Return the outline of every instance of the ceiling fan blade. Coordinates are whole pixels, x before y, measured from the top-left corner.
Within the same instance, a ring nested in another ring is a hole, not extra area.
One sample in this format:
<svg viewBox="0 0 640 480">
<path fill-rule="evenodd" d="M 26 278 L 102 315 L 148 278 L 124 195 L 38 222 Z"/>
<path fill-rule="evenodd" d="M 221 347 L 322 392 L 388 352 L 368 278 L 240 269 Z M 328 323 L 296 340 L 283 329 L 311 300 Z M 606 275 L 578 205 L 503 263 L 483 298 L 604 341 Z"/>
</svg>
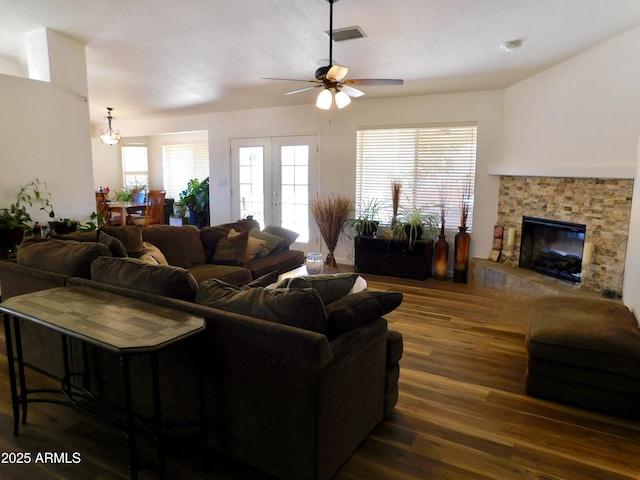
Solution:
<svg viewBox="0 0 640 480">
<path fill-rule="evenodd" d="M 353 79 L 349 80 L 344 81 L 345 84 L 354 85 L 377 86 L 396 85 L 403 85 L 404 81 L 401 79 Z"/>
<path fill-rule="evenodd" d="M 319 84 L 318 85 L 307 87 L 300 89 L 295 90 L 284 93 L 284 95 L 290 95 L 300 93 L 307 91 L 312 90 L 323 85 Z"/>
<path fill-rule="evenodd" d="M 317 80 L 305 80 L 299 79 L 281 78 L 265 77 L 261 77 L 261 79 L 266 80 L 291 81 L 294 82 L 319 83 L 318 82 Z"/>
<path fill-rule="evenodd" d="M 364 92 L 353 87 L 347 85 L 343 85 L 341 88 L 341 92 L 342 91 L 351 97 L 359 97 L 364 95 Z"/>
<path fill-rule="evenodd" d="M 342 82 L 347 75 L 348 71 L 348 68 L 343 66 L 337 65 L 332 65 L 326 75 L 326 78 L 332 81 L 338 82 Z"/>
</svg>

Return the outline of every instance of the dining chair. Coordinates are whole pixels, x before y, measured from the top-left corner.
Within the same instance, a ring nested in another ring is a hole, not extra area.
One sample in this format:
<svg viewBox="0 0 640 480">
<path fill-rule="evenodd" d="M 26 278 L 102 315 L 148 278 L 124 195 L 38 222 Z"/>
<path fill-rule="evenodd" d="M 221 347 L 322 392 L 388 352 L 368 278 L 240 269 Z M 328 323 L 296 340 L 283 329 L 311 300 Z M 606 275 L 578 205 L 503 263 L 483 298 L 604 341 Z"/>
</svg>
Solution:
<svg viewBox="0 0 640 480">
<path fill-rule="evenodd" d="M 127 207 L 127 223 L 131 223 L 132 218 L 140 217 L 144 217 L 146 208 L 146 203 L 147 191 L 143 189 L 131 189 L 131 199 L 130 201 L 131 205 Z"/>
<path fill-rule="evenodd" d="M 129 223 L 135 225 L 153 225 L 164 224 L 164 205 L 166 192 L 163 190 L 149 190 L 147 194 L 144 215 L 129 215 Z"/>
<path fill-rule="evenodd" d="M 107 203 L 108 199 L 108 193 L 105 192 L 95 191 L 96 211 L 98 223 L 98 226 L 109 225 L 119 225 L 121 222 L 121 217 L 118 215 L 113 215 L 113 212 L 109 208 Z"/>
</svg>

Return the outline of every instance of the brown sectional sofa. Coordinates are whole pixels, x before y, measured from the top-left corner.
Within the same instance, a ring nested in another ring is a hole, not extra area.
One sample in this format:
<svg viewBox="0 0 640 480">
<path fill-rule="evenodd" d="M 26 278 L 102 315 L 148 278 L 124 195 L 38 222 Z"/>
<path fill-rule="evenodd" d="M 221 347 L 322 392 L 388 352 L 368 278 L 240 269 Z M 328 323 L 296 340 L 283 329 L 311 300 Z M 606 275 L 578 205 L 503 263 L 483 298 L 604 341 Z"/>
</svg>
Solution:
<svg viewBox="0 0 640 480">
<path fill-rule="evenodd" d="M 296 254 L 286 249 L 239 265 L 214 265 L 205 261 L 215 256 L 211 237 L 228 238 L 227 227 L 197 230 L 205 252 L 203 257 L 178 245 L 177 238 L 183 235 L 196 245 L 192 227 L 150 227 L 142 230 L 144 241 L 158 248 L 167 261 L 184 265 L 151 265 L 142 260 L 113 257 L 113 240 L 102 238 L 100 242 L 51 239 L 49 254 L 29 257 L 29 245 L 23 246 L 16 262 L 0 261 L 0 282 L 3 298 L 32 291 L 61 286 L 82 286 L 132 297 L 200 315 L 206 319 L 206 409 L 208 445 L 281 479 L 329 479 L 396 403 L 399 362 L 402 355 L 402 335 L 389 331 L 383 315 L 400 304 L 401 294 L 364 291 L 353 295 L 327 297 L 325 288 L 266 289 L 253 279 L 276 265 L 297 265 Z M 192 421 L 197 413 L 196 358 L 191 340 L 167 348 L 160 354 L 161 394 L 164 418 L 169 421 Z M 26 361 L 52 374 L 61 374 L 60 338 L 49 332 L 23 328 Z M 89 347 L 92 390 L 113 401 L 120 401 L 122 386 L 118 357 Z M 149 364 L 142 356 L 132 361 L 132 377 L 137 389 L 134 401 L 137 412 L 147 416 L 151 411 Z M 222 267 L 217 273 L 235 282 L 203 278 L 207 266 Z M 80 346 L 72 343 L 72 363 L 81 366 Z M 265 258 L 276 254 L 278 261 L 269 264 Z"/>
</svg>

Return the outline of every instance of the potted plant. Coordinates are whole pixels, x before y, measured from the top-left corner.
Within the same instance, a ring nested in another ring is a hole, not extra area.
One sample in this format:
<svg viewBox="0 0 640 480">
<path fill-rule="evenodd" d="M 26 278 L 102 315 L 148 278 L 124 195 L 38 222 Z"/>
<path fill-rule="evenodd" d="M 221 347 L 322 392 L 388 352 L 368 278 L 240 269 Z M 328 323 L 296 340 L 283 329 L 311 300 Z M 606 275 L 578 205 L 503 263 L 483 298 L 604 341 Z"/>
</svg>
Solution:
<svg viewBox="0 0 640 480">
<path fill-rule="evenodd" d="M 378 220 L 380 212 L 384 205 L 374 198 L 366 201 L 357 218 L 347 220 L 346 225 L 355 231 L 356 237 L 361 236 L 375 236 L 379 225 L 379 220 Z"/>
<path fill-rule="evenodd" d="M 122 189 L 115 192 L 115 200 L 123 202 L 133 201 L 133 190 L 147 190 L 148 186 L 143 183 L 139 183 L 136 179 L 134 182 L 126 185 Z"/>
<path fill-rule="evenodd" d="M 198 226 L 200 228 L 208 225 L 209 221 L 209 176 L 202 181 L 195 179 L 189 180 L 187 188 L 180 193 L 179 199 L 189 210 L 190 224 Z"/>
<path fill-rule="evenodd" d="M 35 203 L 40 205 L 39 209 L 46 212 L 48 217 L 54 218 L 55 216 L 51 202 L 51 195 L 48 191 L 45 183 L 36 178 L 22 186 L 16 197 L 16 201 L 6 208 L 0 208 L 0 247 L 3 256 L 10 255 L 21 242 L 25 235 L 32 233 L 32 225 L 33 221 L 31 216 L 27 210 L 27 207 L 33 207 Z"/>
<path fill-rule="evenodd" d="M 65 235 L 63 234 L 73 233 L 77 231 L 80 225 L 78 221 L 74 219 L 64 218 L 61 218 L 47 222 L 51 231 L 59 235 Z"/>
<path fill-rule="evenodd" d="M 423 207 L 414 205 L 410 206 L 400 205 L 398 221 L 396 227 L 396 235 L 399 231 L 404 232 L 408 240 L 410 251 L 412 249 L 416 241 L 420 239 L 423 233 L 426 233 L 431 240 L 436 235 L 438 224 L 440 220 L 438 215 L 431 212 L 429 207 Z"/>
</svg>

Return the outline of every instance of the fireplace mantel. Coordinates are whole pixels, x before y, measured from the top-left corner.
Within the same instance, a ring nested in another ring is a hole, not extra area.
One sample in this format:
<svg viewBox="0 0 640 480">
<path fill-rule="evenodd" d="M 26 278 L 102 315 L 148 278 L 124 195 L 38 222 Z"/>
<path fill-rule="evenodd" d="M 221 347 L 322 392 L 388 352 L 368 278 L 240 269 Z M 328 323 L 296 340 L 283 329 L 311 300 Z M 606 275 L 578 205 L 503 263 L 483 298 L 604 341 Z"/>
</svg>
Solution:
<svg viewBox="0 0 640 480">
<path fill-rule="evenodd" d="M 637 167 L 616 165 L 589 166 L 582 167 L 576 172 L 576 167 L 547 165 L 528 166 L 520 165 L 503 165 L 498 164 L 489 166 L 488 174 L 496 176 L 546 177 L 569 178 L 597 178 L 620 179 L 636 179 Z"/>
</svg>

